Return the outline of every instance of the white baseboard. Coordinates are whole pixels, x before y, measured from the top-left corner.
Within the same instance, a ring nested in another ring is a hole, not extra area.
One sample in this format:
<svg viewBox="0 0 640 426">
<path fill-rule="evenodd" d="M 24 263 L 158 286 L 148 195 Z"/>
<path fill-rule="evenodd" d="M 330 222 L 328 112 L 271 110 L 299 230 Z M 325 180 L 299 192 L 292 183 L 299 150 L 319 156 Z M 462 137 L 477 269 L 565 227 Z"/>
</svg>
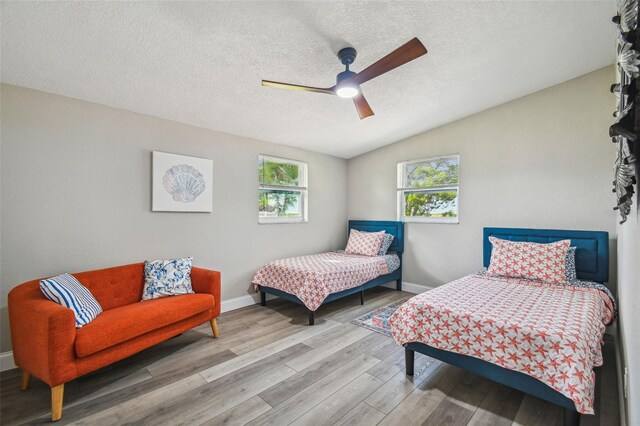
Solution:
<svg viewBox="0 0 640 426">
<path fill-rule="evenodd" d="M 221 301 L 221 312 L 226 312 L 238 309 L 260 303 L 260 298 L 259 293 L 254 293 L 256 294 L 242 296 Z M 266 296 L 266 300 L 272 300 L 278 297 L 268 294 Z"/>
<path fill-rule="evenodd" d="M 259 295 L 255 298 L 251 295 L 242 296 L 221 301 L 221 312 L 226 312 L 238 309 L 245 307 L 250 306 L 259 302 L 258 299 Z"/>
<path fill-rule="evenodd" d="M 6 352 L 0 353 L 0 371 L 4 371 L 12 369 L 17 367 L 14 363 L 12 351 L 8 351 Z"/>
</svg>

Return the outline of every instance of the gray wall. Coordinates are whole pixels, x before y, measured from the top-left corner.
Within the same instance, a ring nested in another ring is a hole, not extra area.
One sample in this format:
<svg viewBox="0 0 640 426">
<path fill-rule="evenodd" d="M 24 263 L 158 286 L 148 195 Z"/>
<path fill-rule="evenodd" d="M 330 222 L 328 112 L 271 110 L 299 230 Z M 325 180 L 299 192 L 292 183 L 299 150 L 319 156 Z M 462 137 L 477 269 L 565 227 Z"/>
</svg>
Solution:
<svg viewBox="0 0 640 426">
<path fill-rule="evenodd" d="M 259 266 L 273 259 L 338 248 L 343 245 L 346 237 L 346 193 L 347 161 L 338 158 L 221 133 L 130 112 L 18 87 L 2 85 L 1 92 L 1 251 L 0 279 L 2 291 L 0 319 L 2 323 L 0 351 L 10 350 L 6 305 L 8 291 L 16 285 L 31 279 L 72 271 L 81 271 L 152 259 L 193 256 L 195 265 L 222 271 L 224 300 L 249 294 L 251 278 Z M 214 159 L 213 213 L 154 213 L 150 211 L 151 177 L 151 154 L 155 150 Z M 257 225 L 257 158 L 261 153 L 307 161 L 309 165 L 309 222 L 304 224 Z"/>
<path fill-rule="evenodd" d="M 614 199 L 611 193 L 612 167 L 615 151 L 607 133 L 614 107 L 614 98 L 607 89 L 615 78 L 613 68 L 609 67 L 385 147 L 349 160 L 348 197 L 349 219 L 395 220 L 397 212 L 396 200 L 396 165 L 397 161 L 455 153 L 460 153 L 460 224 L 410 223 L 406 225 L 406 235 L 403 280 L 414 284 L 438 286 L 482 267 L 482 228 L 488 226 L 606 230 L 615 239 Z M 615 282 L 615 252 L 612 261 L 612 281 Z"/>
<path fill-rule="evenodd" d="M 620 319 L 620 346 L 622 354 L 628 368 L 628 381 L 629 385 L 627 403 L 627 425 L 640 425 L 640 333 L 638 329 L 640 321 L 640 228 L 639 199 L 636 194 L 631 214 L 625 223 L 618 226 L 618 296 Z M 638 179 L 640 183 L 640 174 L 637 174 Z"/>
</svg>

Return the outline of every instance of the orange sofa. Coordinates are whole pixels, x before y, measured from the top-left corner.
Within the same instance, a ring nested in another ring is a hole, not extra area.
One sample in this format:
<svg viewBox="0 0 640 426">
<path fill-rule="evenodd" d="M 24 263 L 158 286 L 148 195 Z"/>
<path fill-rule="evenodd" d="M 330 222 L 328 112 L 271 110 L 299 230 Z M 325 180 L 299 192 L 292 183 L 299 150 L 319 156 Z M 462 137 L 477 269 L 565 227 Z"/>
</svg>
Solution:
<svg viewBox="0 0 640 426">
<path fill-rule="evenodd" d="M 220 315 L 221 285 L 219 272 L 193 267 L 191 274 L 193 294 L 168 297 L 140 302 L 144 285 L 144 262 L 105 269 L 72 274 L 97 298 L 103 310 L 92 322 L 76 330 L 74 314 L 71 310 L 46 299 L 41 293 L 38 279 L 20 285 L 11 290 L 8 297 L 9 318 L 15 364 L 23 370 L 22 389 L 27 390 L 31 374 L 50 385 L 52 390 L 52 421 L 61 419 L 64 383 L 134 354 L 210 320 L 214 338 L 219 336 L 216 318 Z"/>
</svg>

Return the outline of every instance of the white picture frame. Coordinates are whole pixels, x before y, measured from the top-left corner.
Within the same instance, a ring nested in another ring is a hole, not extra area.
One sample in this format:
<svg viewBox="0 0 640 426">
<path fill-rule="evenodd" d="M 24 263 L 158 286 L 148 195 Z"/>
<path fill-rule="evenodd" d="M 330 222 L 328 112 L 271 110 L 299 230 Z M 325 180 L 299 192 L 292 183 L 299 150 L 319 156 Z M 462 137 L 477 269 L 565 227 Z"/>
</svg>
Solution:
<svg viewBox="0 0 640 426">
<path fill-rule="evenodd" d="M 157 151 L 152 151 L 152 211 L 157 212 L 212 212 L 212 195 L 213 161 L 209 159 L 188 156 Z"/>
</svg>

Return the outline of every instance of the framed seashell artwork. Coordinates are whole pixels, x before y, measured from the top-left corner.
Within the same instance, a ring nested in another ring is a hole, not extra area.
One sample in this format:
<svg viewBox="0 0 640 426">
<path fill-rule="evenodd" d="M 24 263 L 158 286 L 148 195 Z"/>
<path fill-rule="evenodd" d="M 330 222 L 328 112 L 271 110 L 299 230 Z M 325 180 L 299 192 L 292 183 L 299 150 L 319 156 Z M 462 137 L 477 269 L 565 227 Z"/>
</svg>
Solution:
<svg viewBox="0 0 640 426">
<path fill-rule="evenodd" d="M 212 212 L 212 188 L 213 160 L 176 154 L 152 151 L 152 211 L 163 212 Z"/>
</svg>

